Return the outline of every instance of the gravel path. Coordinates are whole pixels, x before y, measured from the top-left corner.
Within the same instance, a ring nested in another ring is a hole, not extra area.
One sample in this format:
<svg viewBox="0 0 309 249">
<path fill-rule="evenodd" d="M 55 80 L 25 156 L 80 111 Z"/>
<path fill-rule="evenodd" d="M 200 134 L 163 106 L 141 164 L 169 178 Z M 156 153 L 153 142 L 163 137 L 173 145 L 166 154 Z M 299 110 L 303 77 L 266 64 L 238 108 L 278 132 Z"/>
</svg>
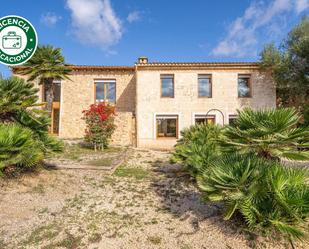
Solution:
<svg viewBox="0 0 309 249">
<path fill-rule="evenodd" d="M 194 249 L 249 248 L 253 246 L 257 248 L 286 248 L 279 244 L 267 244 L 262 240 L 254 244 L 249 235 L 241 232 L 240 226 L 233 222 L 223 221 L 218 206 L 214 204 L 204 204 L 193 180 L 181 170 L 180 165 L 169 165 L 170 153 L 164 152 L 141 150 L 133 150 L 126 163 L 122 165 L 110 176 L 103 171 L 85 170 L 43 170 L 36 174 L 26 175 L 19 179 L 0 182 L 0 248 L 17 249 L 22 248 L 49 249 L 60 248 L 139 249 L 157 248 L 176 249 Z M 300 245 L 296 248 L 306 248 Z"/>
</svg>

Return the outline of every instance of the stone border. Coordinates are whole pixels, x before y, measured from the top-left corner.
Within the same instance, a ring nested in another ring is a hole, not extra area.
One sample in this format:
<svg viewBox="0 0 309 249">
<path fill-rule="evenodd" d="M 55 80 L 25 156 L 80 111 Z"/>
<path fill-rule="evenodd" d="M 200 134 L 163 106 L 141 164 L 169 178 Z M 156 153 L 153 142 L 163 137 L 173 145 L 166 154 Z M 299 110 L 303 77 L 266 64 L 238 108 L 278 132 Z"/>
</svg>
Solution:
<svg viewBox="0 0 309 249">
<path fill-rule="evenodd" d="M 47 166 L 52 167 L 59 170 L 77 169 L 88 170 L 100 170 L 108 172 L 111 176 L 113 174 L 115 170 L 127 160 L 132 151 L 133 150 L 129 147 L 124 150 L 125 151 L 121 154 L 120 158 L 114 165 L 110 166 L 96 166 L 84 164 L 78 165 L 80 164 L 72 164 L 68 165 L 64 164 L 48 164 L 47 162 Z"/>
</svg>

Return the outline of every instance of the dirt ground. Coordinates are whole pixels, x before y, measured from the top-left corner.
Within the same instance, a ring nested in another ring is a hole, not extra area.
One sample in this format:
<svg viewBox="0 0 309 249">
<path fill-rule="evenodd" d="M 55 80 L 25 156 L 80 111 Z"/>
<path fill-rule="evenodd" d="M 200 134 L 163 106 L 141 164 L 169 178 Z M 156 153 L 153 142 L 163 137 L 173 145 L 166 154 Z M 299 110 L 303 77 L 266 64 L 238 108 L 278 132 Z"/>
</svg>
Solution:
<svg viewBox="0 0 309 249">
<path fill-rule="evenodd" d="M 252 237 L 241 231 L 240 226 L 232 221 L 227 222 L 222 219 L 218 205 L 212 203 L 206 204 L 202 202 L 200 193 L 192 179 L 182 171 L 180 165 L 173 165 L 169 163 L 170 154 L 166 152 L 143 150 L 132 150 L 127 160 L 111 175 L 103 170 L 71 169 L 45 169 L 33 174 L 28 174 L 18 179 L 0 180 L 0 248 L 16 249 L 23 248 L 47 249 L 60 248 L 132 249 L 164 248 L 169 249 L 197 249 L 264 248 L 285 248 L 286 245 L 267 243 L 263 240 L 254 243 Z M 305 246 L 300 246 L 296 248 L 305 248 Z"/>
</svg>

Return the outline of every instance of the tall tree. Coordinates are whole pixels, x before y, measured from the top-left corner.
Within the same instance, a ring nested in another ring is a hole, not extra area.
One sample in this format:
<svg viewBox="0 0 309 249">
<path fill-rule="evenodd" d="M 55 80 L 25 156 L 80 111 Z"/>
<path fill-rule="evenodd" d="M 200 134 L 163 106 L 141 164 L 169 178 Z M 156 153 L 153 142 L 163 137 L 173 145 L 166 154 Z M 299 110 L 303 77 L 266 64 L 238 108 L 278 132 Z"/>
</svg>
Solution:
<svg viewBox="0 0 309 249">
<path fill-rule="evenodd" d="M 44 84 L 44 89 L 46 94 L 45 98 L 46 103 L 46 110 L 50 112 L 52 111 L 52 105 L 54 97 L 53 86 L 53 81 L 55 80 L 68 79 L 71 72 L 71 69 L 65 64 L 65 60 L 61 52 L 61 48 L 55 48 L 49 45 L 44 46 L 39 46 L 36 51 L 33 57 L 29 61 L 25 63 L 24 67 L 18 70 L 17 72 L 28 76 L 28 81 L 39 80 L 39 84 Z"/>
<path fill-rule="evenodd" d="M 279 48 L 276 48 L 274 44 L 270 44 L 266 45 L 261 53 L 261 65 L 263 69 L 270 71 L 271 74 L 276 84 L 277 89 L 278 105 L 280 106 L 295 107 L 303 114 L 304 118 L 303 122 L 309 125 L 309 16 L 305 16 L 298 25 L 295 26 L 289 33 L 287 37 Z"/>
</svg>

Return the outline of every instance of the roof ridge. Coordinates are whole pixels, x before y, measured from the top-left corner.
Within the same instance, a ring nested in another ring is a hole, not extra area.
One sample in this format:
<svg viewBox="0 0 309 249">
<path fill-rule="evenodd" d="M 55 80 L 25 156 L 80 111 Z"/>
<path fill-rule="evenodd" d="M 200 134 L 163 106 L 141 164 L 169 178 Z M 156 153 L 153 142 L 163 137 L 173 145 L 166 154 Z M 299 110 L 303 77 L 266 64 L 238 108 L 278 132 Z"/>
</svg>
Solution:
<svg viewBox="0 0 309 249">
<path fill-rule="evenodd" d="M 231 62 L 156 62 L 140 63 L 144 65 L 159 64 L 258 64 L 260 63 L 256 61 L 254 62 L 240 62 L 235 61 Z"/>
</svg>

